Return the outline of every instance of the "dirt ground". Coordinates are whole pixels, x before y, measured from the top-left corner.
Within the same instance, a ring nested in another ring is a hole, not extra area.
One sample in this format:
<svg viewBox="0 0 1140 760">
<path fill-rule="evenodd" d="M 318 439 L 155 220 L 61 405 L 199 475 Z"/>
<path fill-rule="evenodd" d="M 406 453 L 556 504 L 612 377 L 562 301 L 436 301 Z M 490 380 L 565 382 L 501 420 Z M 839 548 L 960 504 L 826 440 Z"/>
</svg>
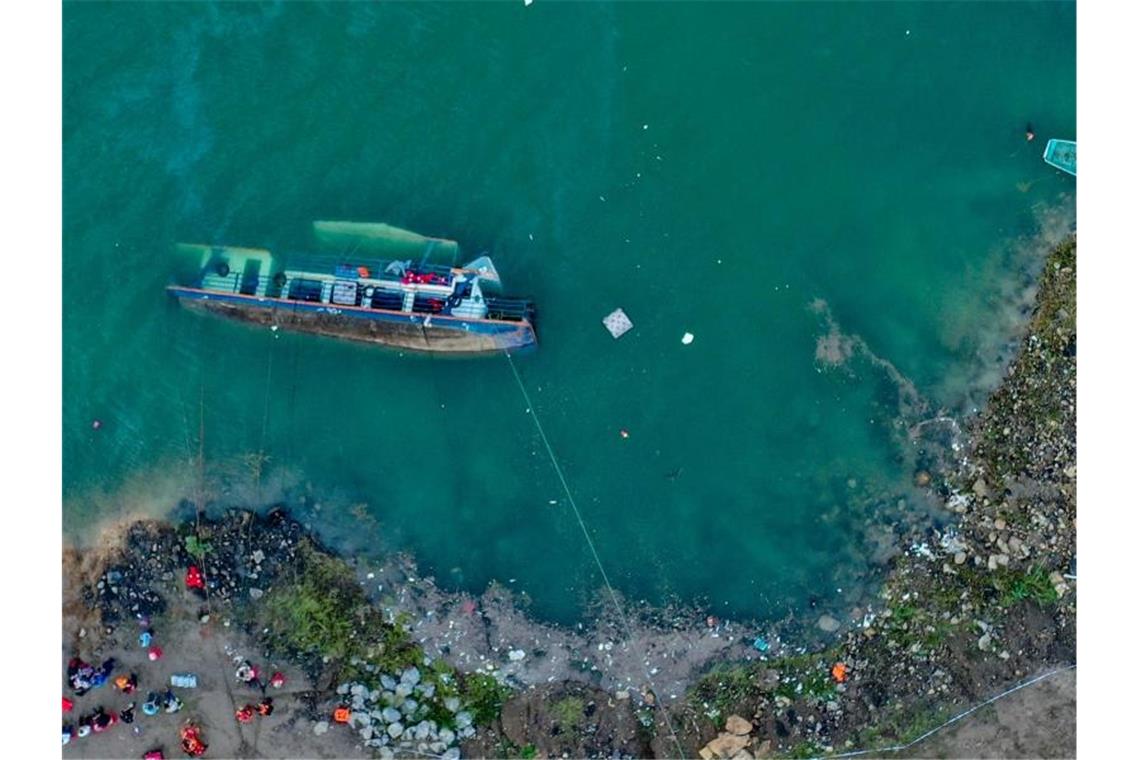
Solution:
<svg viewBox="0 0 1140 760">
<path fill-rule="evenodd" d="M 904 755 L 919 758 L 1071 758 L 1076 756 L 1076 670 L 1071 670 L 1045 679 L 980 710 L 910 749 Z"/>
</svg>

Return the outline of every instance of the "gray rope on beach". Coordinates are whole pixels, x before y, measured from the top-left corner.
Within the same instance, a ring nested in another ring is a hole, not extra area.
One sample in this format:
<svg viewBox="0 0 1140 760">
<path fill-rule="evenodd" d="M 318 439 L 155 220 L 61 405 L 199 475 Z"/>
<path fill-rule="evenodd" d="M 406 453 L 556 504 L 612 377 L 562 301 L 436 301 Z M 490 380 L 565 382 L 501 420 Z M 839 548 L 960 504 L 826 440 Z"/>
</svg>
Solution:
<svg viewBox="0 0 1140 760">
<path fill-rule="evenodd" d="M 1014 686 L 989 699 L 984 701 L 953 717 L 926 732 L 917 738 L 905 744 L 821 756 L 817 756 L 814 760 L 819 760 L 824 757 L 831 758 L 841 758 L 854 757 L 874 753 L 898 752 L 909 748 L 923 741 L 936 733 L 970 715 L 978 710 L 1018 691 L 1024 688 L 1056 675 L 1076 669 L 1076 664 L 1072 664 L 1035 677 Z"/>
<path fill-rule="evenodd" d="M 614 588 L 609 579 L 599 555 L 552 448 L 539 419 L 535 408 L 509 352 L 504 351 L 512 372 L 527 405 L 527 409 L 544 444 L 555 472 L 559 479 L 609 594 L 614 607 L 626 632 L 628 639 L 632 641 L 632 629 L 625 615 Z M 671 717 L 663 701 L 659 701 L 660 706 L 664 714 L 665 720 L 678 751 L 678 758 L 684 758 L 684 751 L 672 723 Z M 645 675 L 657 698 L 658 689 L 647 667 Z"/>
</svg>

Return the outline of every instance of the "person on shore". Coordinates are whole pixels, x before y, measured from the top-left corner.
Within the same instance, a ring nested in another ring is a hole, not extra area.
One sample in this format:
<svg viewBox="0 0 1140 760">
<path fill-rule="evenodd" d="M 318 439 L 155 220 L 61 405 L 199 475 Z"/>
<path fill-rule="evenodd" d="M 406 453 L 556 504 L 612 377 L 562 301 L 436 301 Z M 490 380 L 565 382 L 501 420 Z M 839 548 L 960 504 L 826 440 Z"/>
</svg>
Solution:
<svg viewBox="0 0 1140 760">
<path fill-rule="evenodd" d="M 194 757 L 199 757 L 203 755 L 209 746 L 202 740 L 199 727 L 193 724 L 188 724 L 180 730 L 181 745 L 183 752 L 189 756 Z"/>
<path fill-rule="evenodd" d="M 109 678 L 114 668 L 115 661 L 112 657 L 103 662 L 99 669 L 94 672 L 90 679 L 90 688 L 98 688 L 105 684 Z"/>
<path fill-rule="evenodd" d="M 64 724 L 62 730 L 62 741 L 63 745 L 68 745 L 76 733 L 73 725 L 69 724 Z"/>
<path fill-rule="evenodd" d="M 164 707 L 166 714 L 175 713 L 181 710 L 183 706 L 182 702 L 172 691 L 168 689 L 163 698 Z"/>
<path fill-rule="evenodd" d="M 118 719 L 113 713 L 107 714 L 101 706 L 96 708 L 95 712 L 91 719 L 92 730 L 96 733 L 100 733 L 106 730 L 116 723 Z"/>
<path fill-rule="evenodd" d="M 264 697 L 259 703 L 256 708 L 258 714 L 263 717 L 267 717 L 271 715 L 274 709 L 272 697 Z"/>
<path fill-rule="evenodd" d="M 203 599 L 206 595 L 206 586 L 203 575 L 197 566 L 191 565 L 187 571 L 185 581 L 187 589 L 193 592 Z"/>
<path fill-rule="evenodd" d="M 68 664 L 68 678 L 70 686 L 77 696 L 81 696 L 87 692 L 92 686 L 92 679 L 96 675 L 95 670 L 92 666 L 76 657 L 72 657 Z"/>
<path fill-rule="evenodd" d="M 257 667 L 252 664 L 247 660 L 238 668 L 235 674 L 238 680 L 247 686 L 259 688 L 264 692 L 264 687 L 259 680 L 260 672 Z"/>
<path fill-rule="evenodd" d="M 83 738 L 87 736 L 92 732 L 91 719 L 89 716 L 83 715 L 78 718 L 78 727 L 76 735 L 80 738 Z"/>
<path fill-rule="evenodd" d="M 142 706 L 143 713 L 148 716 L 153 716 L 158 714 L 159 710 L 159 696 L 154 692 L 150 692 Z"/>
<path fill-rule="evenodd" d="M 123 724 L 132 724 L 134 721 L 135 702 L 131 702 L 119 712 L 119 718 Z"/>
<path fill-rule="evenodd" d="M 128 695 L 133 693 L 137 687 L 137 676 L 134 672 L 127 675 L 121 675 L 115 679 L 115 684 L 123 693 Z"/>
<path fill-rule="evenodd" d="M 247 704 L 235 712 L 235 717 L 239 723 L 248 723 L 252 721 L 255 711 L 254 705 Z"/>
</svg>

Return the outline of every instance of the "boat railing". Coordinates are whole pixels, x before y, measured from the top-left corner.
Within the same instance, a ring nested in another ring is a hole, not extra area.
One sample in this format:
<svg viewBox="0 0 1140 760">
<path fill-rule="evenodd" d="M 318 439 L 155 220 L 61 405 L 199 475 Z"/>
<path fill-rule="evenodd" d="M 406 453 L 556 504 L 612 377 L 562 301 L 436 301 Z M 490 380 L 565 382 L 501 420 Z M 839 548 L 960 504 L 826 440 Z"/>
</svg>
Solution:
<svg viewBox="0 0 1140 760">
<path fill-rule="evenodd" d="M 271 275 L 245 276 L 240 272 L 234 271 L 224 276 L 210 271 L 204 273 L 198 285 L 203 289 L 224 294 L 255 296 L 317 302 L 322 299 L 324 288 L 315 288 L 310 291 L 315 298 L 310 298 L 289 292 L 293 286 L 306 278 L 282 277 L 282 273 Z M 534 303 L 528 299 L 503 297 L 485 297 L 484 302 L 487 308 L 487 318 L 511 321 L 532 320 L 534 312 Z M 378 307 L 399 310 L 403 295 L 395 290 L 374 295 L 373 308 L 377 308 L 376 299 L 388 295 L 392 303 Z M 415 301 L 421 307 L 414 310 L 418 313 L 437 313 L 434 304 L 427 305 L 433 297 L 421 294 Z M 346 304 L 328 303 L 333 306 Z"/>
<path fill-rule="evenodd" d="M 532 301 L 526 299 L 495 297 L 486 297 L 484 302 L 487 307 L 487 318 L 513 321 L 532 320 L 534 312 L 534 305 Z"/>
<path fill-rule="evenodd" d="M 406 261 L 386 260 L 340 256 L 319 257 L 303 255 L 281 255 L 281 265 L 283 269 L 321 273 L 335 274 L 339 271 L 355 273 L 358 277 L 362 269 L 368 271 L 365 279 L 399 281 L 402 275 L 387 271 L 392 264 L 406 265 Z M 406 266 L 408 271 L 424 274 L 435 274 L 441 276 L 451 276 L 452 267 L 435 264 L 412 262 Z"/>
</svg>

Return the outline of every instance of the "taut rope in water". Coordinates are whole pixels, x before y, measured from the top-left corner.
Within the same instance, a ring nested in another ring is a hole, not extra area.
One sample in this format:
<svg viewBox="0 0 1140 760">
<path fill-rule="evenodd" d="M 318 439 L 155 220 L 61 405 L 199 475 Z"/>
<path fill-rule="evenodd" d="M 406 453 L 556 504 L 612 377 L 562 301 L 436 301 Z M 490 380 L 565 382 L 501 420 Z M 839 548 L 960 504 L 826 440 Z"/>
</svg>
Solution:
<svg viewBox="0 0 1140 760">
<path fill-rule="evenodd" d="M 548 454 L 554 470 L 562 486 L 606 587 L 614 607 L 626 632 L 627 639 L 632 640 L 632 629 L 605 570 L 602 562 L 579 509 L 576 503 L 532 402 L 509 351 L 503 351 L 525 401 L 528 410 Z M 679 758 L 684 757 L 684 752 L 673 726 L 671 718 L 664 702 L 659 702 L 666 722 L 677 749 Z M 647 667 L 645 674 L 648 681 L 656 694 L 658 690 Z"/>
</svg>

